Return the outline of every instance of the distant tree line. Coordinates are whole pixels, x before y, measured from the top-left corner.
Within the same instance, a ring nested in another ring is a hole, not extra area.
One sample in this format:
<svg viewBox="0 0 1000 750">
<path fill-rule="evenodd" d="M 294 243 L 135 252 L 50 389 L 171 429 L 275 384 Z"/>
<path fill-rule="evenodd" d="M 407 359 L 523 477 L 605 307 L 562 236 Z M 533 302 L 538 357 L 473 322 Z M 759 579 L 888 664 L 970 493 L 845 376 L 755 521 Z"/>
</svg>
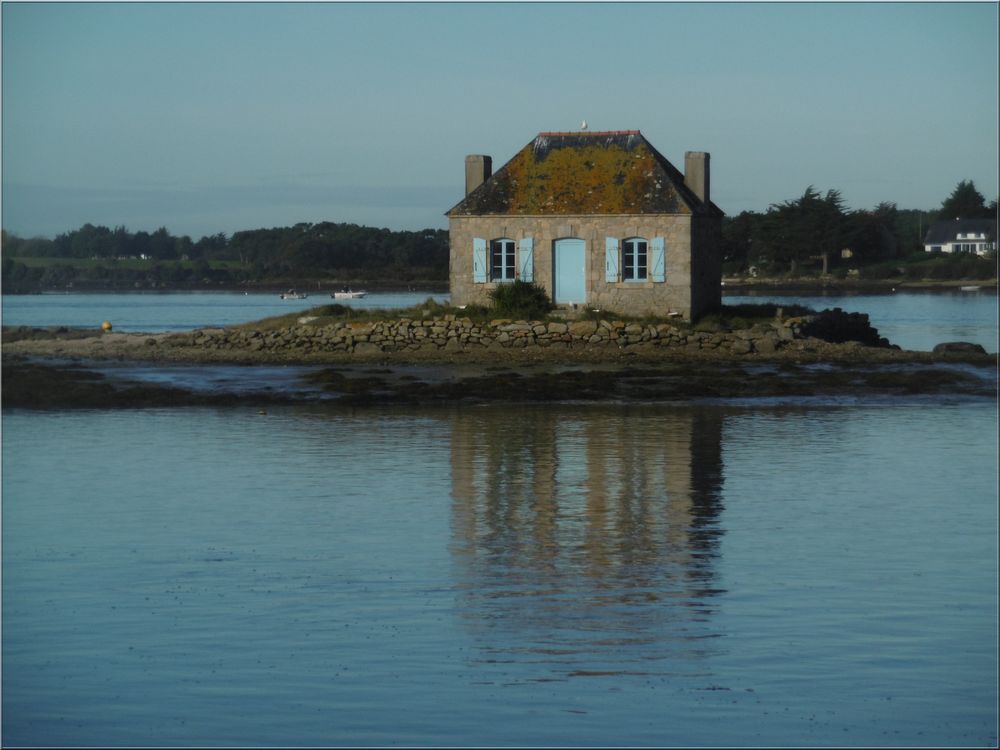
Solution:
<svg viewBox="0 0 1000 750">
<path fill-rule="evenodd" d="M 846 210 L 840 191 L 828 190 L 824 195 L 810 185 L 799 198 L 772 205 L 764 212 L 744 212 L 724 220 L 722 229 L 724 268 L 726 273 L 737 274 L 755 266 L 762 275 L 788 274 L 795 277 L 806 263 L 831 273 L 909 257 L 924 250 L 923 237 L 933 221 L 961 218 L 997 218 L 997 202 L 995 198 L 988 206 L 971 181 L 962 181 L 937 211 L 899 209 L 894 203 L 884 202 L 869 210 Z"/>
<path fill-rule="evenodd" d="M 446 230 L 394 231 L 345 223 L 322 222 L 207 236 L 195 241 L 187 236 L 173 236 L 164 226 L 151 233 L 88 224 L 50 239 L 21 237 L 2 232 L 3 291 L 18 291 L 66 286 L 71 284 L 118 287 L 222 286 L 292 284 L 350 280 L 391 284 L 447 282 L 449 258 L 448 235 Z M 962 181 L 937 211 L 898 209 L 894 203 L 881 203 L 871 210 L 847 210 L 839 190 L 820 191 L 810 185 L 799 198 L 771 205 L 765 212 L 746 211 L 722 221 L 724 274 L 743 274 L 753 267 L 763 276 L 796 275 L 806 268 L 839 275 L 861 267 L 881 266 L 923 252 L 923 236 L 932 222 L 941 219 L 997 217 L 997 200 L 987 203 L 971 181 Z M 144 259 L 139 266 L 119 263 L 120 259 Z M 30 263 L 28 259 L 53 259 L 47 263 Z M 60 263 L 58 259 L 73 260 L 77 263 Z"/>
<path fill-rule="evenodd" d="M 447 281 L 449 262 L 449 244 L 447 230 L 394 231 L 349 224 L 300 224 L 286 228 L 262 229 L 237 232 L 230 238 L 220 259 L 235 260 L 264 276 L 327 276 L 332 275 L 403 281 L 422 279 Z"/>
<path fill-rule="evenodd" d="M 163 227 L 151 233 L 89 224 L 51 239 L 39 238 L 24 239 L 3 231 L 2 246 L 4 291 L 73 284 L 142 287 L 295 284 L 312 283 L 323 280 L 364 280 L 403 284 L 413 282 L 445 284 L 448 276 L 448 233 L 444 230 L 401 231 L 325 222 L 317 224 L 301 223 L 291 227 L 240 231 L 227 238 L 224 233 L 206 236 L 194 243 L 189 236 L 173 236 Z M 50 264 L 28 263 L 28 259 L 54 259 Z M 60 264 L 55 258 L 77 261 Z M 144 260 L 144 264 L 118 262 Z"/>
</svg>

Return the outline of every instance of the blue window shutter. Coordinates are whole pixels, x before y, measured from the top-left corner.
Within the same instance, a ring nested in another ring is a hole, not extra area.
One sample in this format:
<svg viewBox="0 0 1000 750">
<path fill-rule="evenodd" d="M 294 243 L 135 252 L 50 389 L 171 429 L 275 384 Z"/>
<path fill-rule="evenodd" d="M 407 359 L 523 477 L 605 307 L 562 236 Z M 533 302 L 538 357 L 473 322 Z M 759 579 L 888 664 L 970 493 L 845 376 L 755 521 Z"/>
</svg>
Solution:
<svg viewBox="0 0 1000 750">
<path fill-rule="evenodd" d="M 487 243 L 485 239 L 481 238 L 473 238 L 473 267 L 474 283 L 485 283 L 487 280 L 488 262 L 487 251 Z"/>
<path fill-rule="evenodd" d="M 654 237 L 652 241 L 651 274 L 651 280 L 654 282 L 661 282 L 665 281 L 665 239 L 662 237 Z"/>
<path fill-rule="evenodd" d="M 618 239 L 613 237 L 606 237 L 606 269 L 605 278 L 606 282 L 615 282 L 619 281 L 619 252 Z"/>
<path fill-rule="evenodd" d="M 520 240 L 519 246 L 520 258 L 519 256 L 520 276 L 521 280 L 529 283 L 533 282 L 533 238 L 524 238 Z"/>
</svg>

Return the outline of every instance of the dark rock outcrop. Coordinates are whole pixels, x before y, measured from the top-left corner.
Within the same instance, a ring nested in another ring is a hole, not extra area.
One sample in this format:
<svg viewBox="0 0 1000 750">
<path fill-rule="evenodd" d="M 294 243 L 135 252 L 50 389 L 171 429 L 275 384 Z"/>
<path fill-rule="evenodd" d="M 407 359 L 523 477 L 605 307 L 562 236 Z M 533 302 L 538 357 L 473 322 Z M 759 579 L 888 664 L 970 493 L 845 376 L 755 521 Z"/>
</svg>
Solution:
<svg viewBox="0 0 1000 750">
<path fill-rule="evenodd" d="M 934 354 L 954 352 L 965 353 L 973 353 L 986 354 L 985 348 L 981 345 L 969 342 L 960 341 L 958 342 L 946 342 L 938 344 L 932 350 Z"/>
<path fill-rule="evenodd" d="M 890 345 L 888 341 L 880 337 L 877 329 L 871 326 L 868 315 L 864 313 L 849 313 L 840 308 L 824 310 L 807 322 L 802 329 L 803 335 L 817 338 L 832 343 L 844 343 L 850 341 L 856 341 L 868 346 L 883 347 Z"/>
</svg>

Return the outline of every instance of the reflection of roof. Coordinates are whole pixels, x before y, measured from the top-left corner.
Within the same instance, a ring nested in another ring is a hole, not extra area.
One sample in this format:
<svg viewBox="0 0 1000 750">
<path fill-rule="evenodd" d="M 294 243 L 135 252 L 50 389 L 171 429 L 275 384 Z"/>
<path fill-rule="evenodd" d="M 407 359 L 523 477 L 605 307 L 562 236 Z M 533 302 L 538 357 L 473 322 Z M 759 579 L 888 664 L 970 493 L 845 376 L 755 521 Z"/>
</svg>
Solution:
<svg viewBox="0 0 1000 750">
<path fill-rule="evenodd" d="M 928 230 L 924 240 L 924 244 L 942 244 L 952 242 L 958 239 L 957 235 L 984 234 L 987 241 L 995 241 L 997 221 L 993 219 L 957 219 L 950 221 L 941 221 L 933 223 Z"/>
<path fill-rule="evenodd" d="M 446 213 L 451 216 L 501 214 L 527 215 L 650 214 L 670 213 L 721 216 L 723 212 L 712 203 L 705 204 L 684 183 L 684 176 L 637 131 L 612 131 L 608 132 L 541 133 L 487 180 Z"/>
</svg>

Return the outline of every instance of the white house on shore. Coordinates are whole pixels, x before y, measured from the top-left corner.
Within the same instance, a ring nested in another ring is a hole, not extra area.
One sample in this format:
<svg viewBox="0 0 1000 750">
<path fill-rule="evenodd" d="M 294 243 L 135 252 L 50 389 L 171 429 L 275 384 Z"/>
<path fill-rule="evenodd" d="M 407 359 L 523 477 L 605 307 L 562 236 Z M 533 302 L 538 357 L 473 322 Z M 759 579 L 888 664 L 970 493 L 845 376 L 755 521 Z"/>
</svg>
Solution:
<svg viewBox="0 0 1000 750">
<path fill-rule="evenodd" d="M 957 219 L 950 221 L 939 221 L 932 224 L 925 235 L 924 242 L 925 251 L 930 252 L 959 253 L 972 253 L 983 256 L 996 251 L 996 235 L 997 221 L 993 219 Z"/>
</svg>

